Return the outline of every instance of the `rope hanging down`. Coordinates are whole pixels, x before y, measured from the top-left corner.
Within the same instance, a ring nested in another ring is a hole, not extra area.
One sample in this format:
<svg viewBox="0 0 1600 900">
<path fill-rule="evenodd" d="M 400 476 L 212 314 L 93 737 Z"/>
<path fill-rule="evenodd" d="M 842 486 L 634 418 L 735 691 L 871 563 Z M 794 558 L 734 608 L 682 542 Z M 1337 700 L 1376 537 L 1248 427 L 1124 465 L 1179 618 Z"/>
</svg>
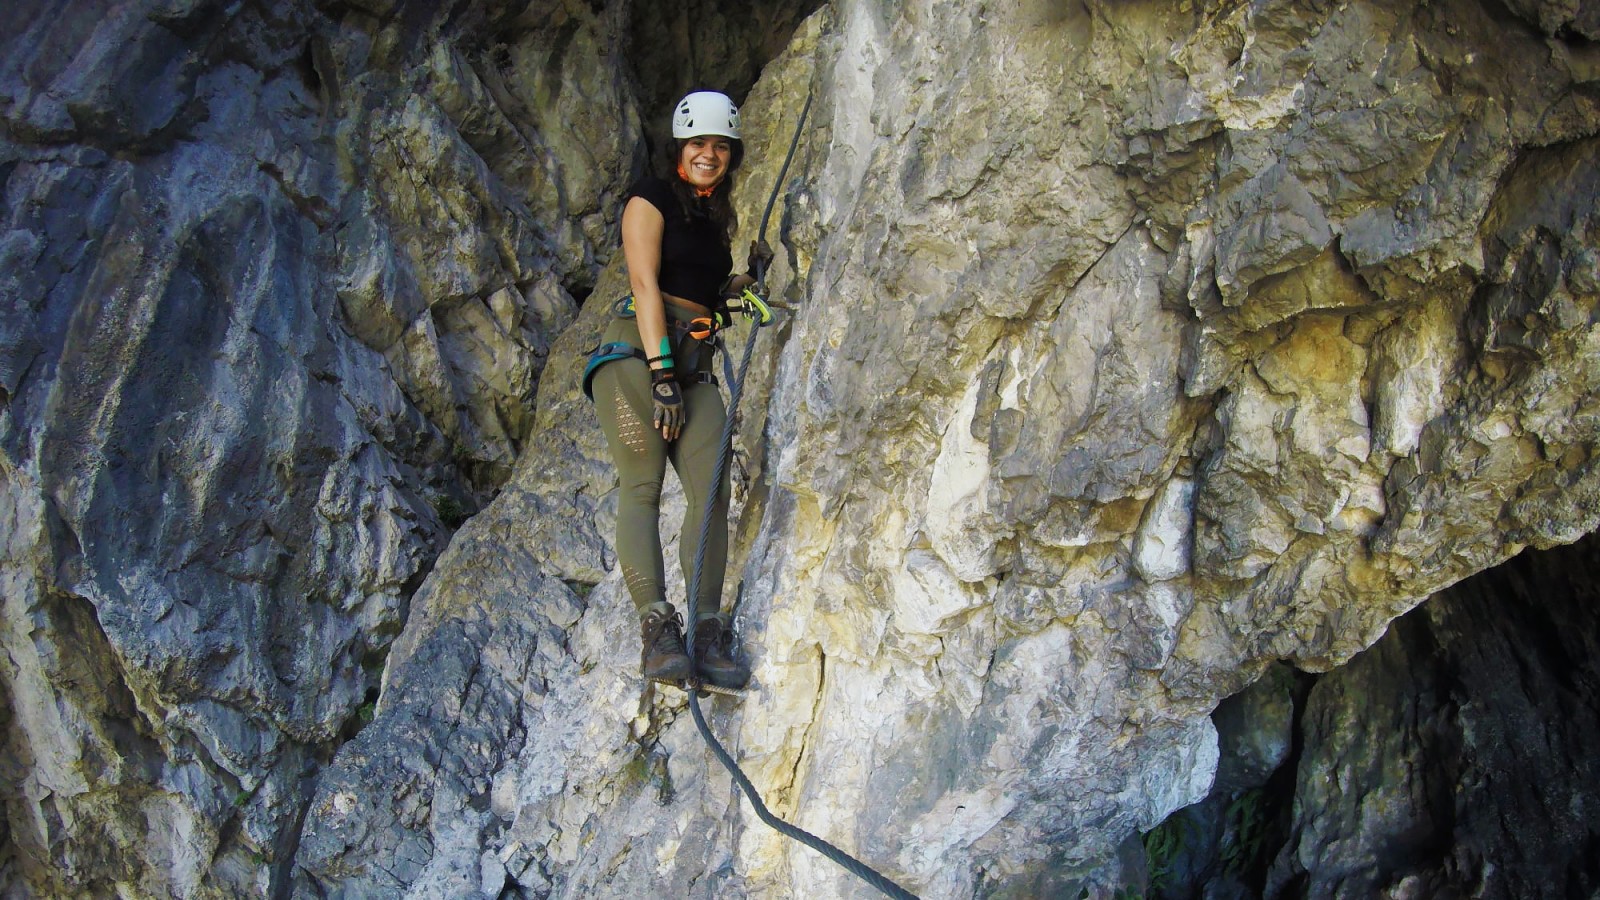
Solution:
<svg viewBox="0 0 1600 900">
<path fill-rule="evenodd" d="M 780 819 L 768 809 L 754 786 L 709 728 L 699 702 L 698 684 L 691 684 L 688 694 L 693 719 L 703 739 L 743 792 L 761 821 L 785 836 L 805 844 L 886 895 L 899 900 L 918 900 L 915 896 L 888 878 L 827 841 Z M 757 333 L 753 327 L 746 343 L 736 378 L 729 379 L 729 403 L 720 448 L 707 498 L 688 591 L 691 607 L 688 634 L 694 635 L 700 616 L 698 601 L 700 583 L 714 502 L 718 494 L 730 452 L 735 416 L 753 354 Z M 810 90 L 796 126 L 794 136 L 767 203 L 758 234 L 758 241 L 763 242 L 776 199 L 796 150 L 812 99 Z M 755 275 L 759 286 L 765 287 L 764 264 Z M 691 638 L 685 647 L 693 662 L 694 642 Z"/>
</svg>

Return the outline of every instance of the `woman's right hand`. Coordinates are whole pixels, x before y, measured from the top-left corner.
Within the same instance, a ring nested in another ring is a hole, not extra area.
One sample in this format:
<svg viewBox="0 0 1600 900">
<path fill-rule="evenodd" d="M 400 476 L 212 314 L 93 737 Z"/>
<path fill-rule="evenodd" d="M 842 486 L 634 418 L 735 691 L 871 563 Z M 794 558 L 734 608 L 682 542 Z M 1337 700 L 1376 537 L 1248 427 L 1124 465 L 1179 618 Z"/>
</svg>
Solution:
<svg viewBox="0 0 1600 900">
<path fill-rule="evenodd" d="M 623 247 L 634 299 L 635 319 L 642 347 L 664 359 L 671 355 L 667 337 L 668 329 L 664 301 L 658 282 L 661 246 L 664 233 L 664 219 L 660 212 L 644 198 L 635 196 L 629 200 L 624 210 L 622 225 Z M 667 441 L 675 440 L 683 426 L 685 415 L 682 392 L 670 368 L 651 369 L 652 422 Z"/>
<path fill-rule="evenodd" d="M 686 414 L 681 389 L 672 370 L 668 369 L 652 370 L 652 402 L 653 406 L 652 423 L 662 434 L 663 438 L 669 442 L 677 439 L 686 420 Z"/>
</svg>

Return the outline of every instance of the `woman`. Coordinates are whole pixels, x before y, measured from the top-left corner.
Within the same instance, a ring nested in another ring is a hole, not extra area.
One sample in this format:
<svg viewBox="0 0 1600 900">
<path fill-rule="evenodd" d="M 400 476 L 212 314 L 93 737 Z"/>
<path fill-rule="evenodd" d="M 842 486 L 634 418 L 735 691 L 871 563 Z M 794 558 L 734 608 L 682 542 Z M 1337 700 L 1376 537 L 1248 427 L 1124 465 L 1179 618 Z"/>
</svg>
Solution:
<svg viewBox="0 0 1600 900">
<path fill-rule="evenodd" d="M 623 302 L 591 364 L 592 395 L 620 479 L 616 550 L 627 588 L 640 614 L 643 635 L 642 668 L 647 679 L 669 682 L 697 679 L 730 689 L 745 686 L 750 671 L 731 656 L 733 632 L 720 603 L 727 551 L 728 484 L 712 484 L 727 412 L 711 372 L 713 344 L 707 323 L 715 322 L 733 264 L 730 244 L 737 220 L 731 203 L 732 177 L 743 157 L 738 110 L 726 95 L 702 90 L 685 96 L 674 110 L 671 160 L 664 177 L 644 177 L 628 191 L 622 222 L 622 242 L 632 289 L 632 305 Z M 682 616 L 666 600 L 664 563 L 657 520 L 666 462 L 671 462 L 684 488 L 687 510 L 680 537 L 680 564 L 687 580 L 691 575 L 709 495 L 714 494 L 700 583 L 693 667 L 685 651 Z"/>
</svg>

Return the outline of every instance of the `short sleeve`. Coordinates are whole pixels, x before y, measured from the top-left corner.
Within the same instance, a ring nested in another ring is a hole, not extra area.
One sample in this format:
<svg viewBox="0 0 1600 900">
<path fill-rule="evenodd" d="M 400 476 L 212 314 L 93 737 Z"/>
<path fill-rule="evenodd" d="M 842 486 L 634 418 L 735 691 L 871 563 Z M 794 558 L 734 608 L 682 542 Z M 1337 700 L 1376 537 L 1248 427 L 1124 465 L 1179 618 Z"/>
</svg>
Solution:
<svg viewBox="0 0 1600 900">
<path fill-rule="evenodd" d="M 670 209 L 677 205 L 677 201 L 669 185 L 662 179 L 655 177 L 647 177 L 639 180 L 628 190 L 624 200 L 624 205 L 635 196 L 643 198 L 652 205 L 665 216 Z"/>
</svg>

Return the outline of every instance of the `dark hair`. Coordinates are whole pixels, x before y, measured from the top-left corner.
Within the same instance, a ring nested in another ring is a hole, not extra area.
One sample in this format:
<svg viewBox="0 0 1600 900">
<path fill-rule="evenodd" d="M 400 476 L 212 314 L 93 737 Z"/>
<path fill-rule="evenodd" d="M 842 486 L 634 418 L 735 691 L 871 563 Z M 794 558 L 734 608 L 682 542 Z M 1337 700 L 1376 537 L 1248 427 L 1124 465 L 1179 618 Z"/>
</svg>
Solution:
<svg viewBox="0 0 1600 900">
<path fill-rule="evenodd" d="M 702 199 L 696 195 L 692 186 L 678 176 L 678 167 L 687 139 L 674 139 L 667 144 L 667 156 L 662 177 L 671 185 L 686 220 L 696 214 L 706 215 L 719 226 L 724 246 L 731 247 L 733 235 L 737 229 L 738 219 L 731 198 L 734 187 L 734 174 L 742 162 L 744 151 L 742 140 L 729 138 L 732 149 L 727 173 L 709 198 Z"/>
</svg>

